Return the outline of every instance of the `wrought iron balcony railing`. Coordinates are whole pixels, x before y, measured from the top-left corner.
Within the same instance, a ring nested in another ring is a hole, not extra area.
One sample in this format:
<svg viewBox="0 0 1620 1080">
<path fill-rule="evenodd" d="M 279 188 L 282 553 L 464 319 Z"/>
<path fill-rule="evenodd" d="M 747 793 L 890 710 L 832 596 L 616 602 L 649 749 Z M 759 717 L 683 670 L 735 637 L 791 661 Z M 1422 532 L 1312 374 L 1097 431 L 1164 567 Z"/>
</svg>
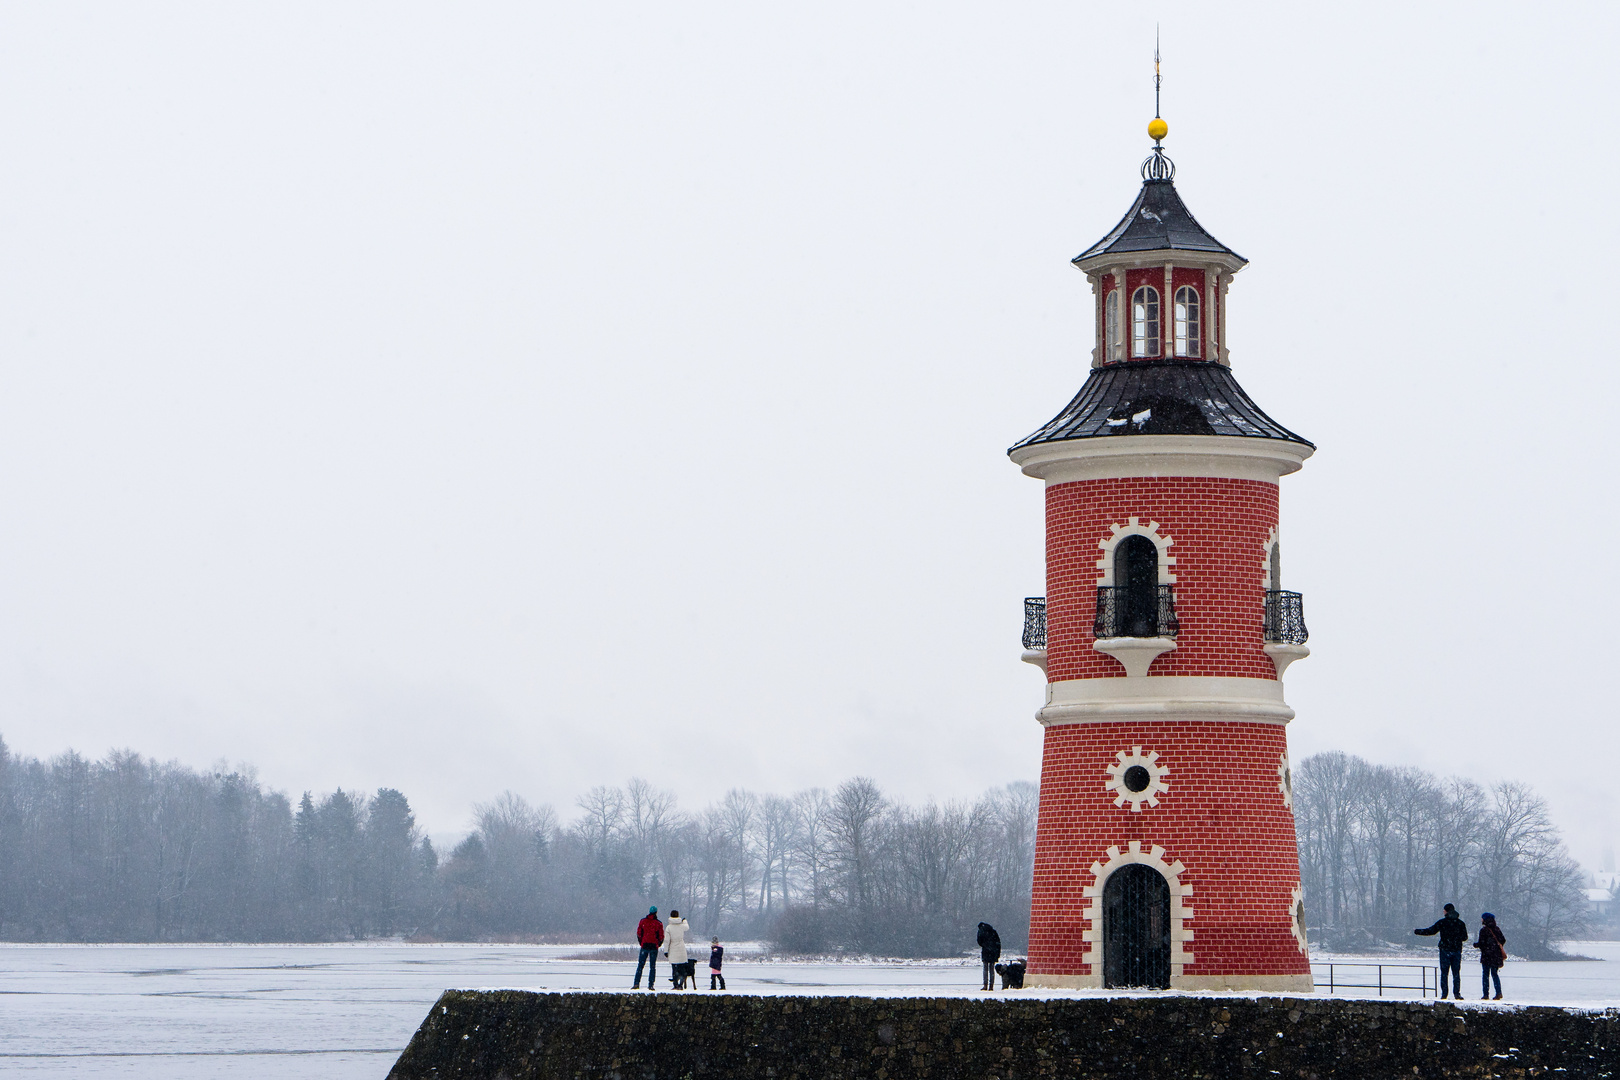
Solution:
<svg viewBox="0 0 1620 1080">
<path fill-rule="evenodd" d="M 1302 595 L 1296 591 L 1272 590 L 1266 592 L 1264 616 L 1264 637 L 1266 642 L 1296 645 L 1304 644 L 1308 639 L 1308 631 L 1303 618 Z"/>
<path fill-rule="evenodd" d="M 1180 630 L 1174 607 L 1173 586 L 1162 584 L 1148 589 L 1099 585 L 1094 631 L 1098 639 L 1127 637 L 1144 638 L 1162 637 L 1175 638 Z"/>
<path fill-rule="evenodd" d="M 1046 650 L 1046 602 L 1044 597 L 1031 597 L 1024 600 L 1024 624 L 1022 642 L 1025 650 Z"/>
</svg>

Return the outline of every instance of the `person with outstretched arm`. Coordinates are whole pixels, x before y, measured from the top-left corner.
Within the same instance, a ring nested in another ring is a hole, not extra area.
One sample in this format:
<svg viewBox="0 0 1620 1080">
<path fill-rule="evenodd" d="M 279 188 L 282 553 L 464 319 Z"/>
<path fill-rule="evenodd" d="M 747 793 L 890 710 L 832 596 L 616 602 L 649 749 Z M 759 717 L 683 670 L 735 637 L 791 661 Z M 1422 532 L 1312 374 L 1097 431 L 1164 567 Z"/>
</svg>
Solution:
<svg viewBox="0 0 1620 1080">
<path fill-rule="evenodd" d="M 994 969 L 1001 952 L 1001 943 L 998 932 L 988 923 L 980 922 L 977 931 L 977 943 L 981 950 L 981 957 L 983 964 L 983 991 L 993 991 L 995 975 Z"/>
<path fill-rule="evenodd" d="M 1468 942 L 1469 934 L 1466 924 L 1459 916 L 1453 904 L 1445 903 L 1443 917 L 1428 928 L 1415 929 L 1413 933 L 1423 936 L 1439 935 L 1439 998 L 1444 999 L 1447 995 L 1447 973 L 1450 972 L 1451 988 L 1457 1001 L 1463 999 L 1460 983 L 1460 966 L 1463 945 Z"/>
<path fill-rule="evenodd" d="M 656 965 L 657 953 L 664 940 L 664 932 L 663 925 L 657 915 L 658 909 L 654 906 L 649 908 L 649 913 L 637 925 L 636 934 L 640 951 L 632 989 L 639 989 L 643 967 L 647 966 L 648 976 L 647 990 L 654 991 L 656 984 Z"/>
</svg>

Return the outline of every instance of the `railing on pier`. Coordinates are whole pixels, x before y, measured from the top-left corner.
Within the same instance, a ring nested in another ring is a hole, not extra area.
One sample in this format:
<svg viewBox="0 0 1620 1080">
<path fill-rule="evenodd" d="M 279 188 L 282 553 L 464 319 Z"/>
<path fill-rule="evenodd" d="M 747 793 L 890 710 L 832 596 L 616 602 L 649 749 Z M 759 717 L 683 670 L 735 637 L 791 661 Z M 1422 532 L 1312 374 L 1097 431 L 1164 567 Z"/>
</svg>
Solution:
<svg viewBox="0 0 1620 1080">
<path fill-rule="evenodd" d="M 1439 968 L 1433 965 L 1334 962 L 1311 962 L 1312 974 L 1318 992 L 1325 988 L 1330 994 L 1338 990 L 1359 989 L 1375 989 L 1380 997 L 1387 992 L 1409 993 L 1416 990 L 1423 998 L 1439 990 Z"/>
</svg>

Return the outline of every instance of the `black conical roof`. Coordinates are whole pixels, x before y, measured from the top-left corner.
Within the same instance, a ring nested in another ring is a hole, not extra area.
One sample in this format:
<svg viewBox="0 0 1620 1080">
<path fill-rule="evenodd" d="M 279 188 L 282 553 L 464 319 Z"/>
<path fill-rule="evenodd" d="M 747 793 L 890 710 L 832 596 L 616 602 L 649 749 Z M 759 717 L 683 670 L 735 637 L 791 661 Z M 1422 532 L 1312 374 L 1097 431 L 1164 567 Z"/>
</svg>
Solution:
<svg viewBox="0 0 1620 1080">
<path fill-rule="evenodd" d="M 1209 435 L 1275 439 L 1315 446 L 1270 418 L 1246 394 L 1226 366 L 1206 360 L 1135 360 L 1109 364 L 1092 370 L 1078 394 L 1052 421 L 1010 448 L 1010 452 L 1034 444 L 1084 438 L 1141 435 Z"/>
<path fill-rule="evenodd" d="M 1110 233 L 1073 260 L 1076 264 L 1103 254 L 1128 253 L 1162 250 L 1186 250 L 1230 255 L 1243 264 L 1248 261 L 1210 235 L 1189 212 L 1179 196 L 1171 179 L 1146 179 L 1132 207 Z"/>
</svg>

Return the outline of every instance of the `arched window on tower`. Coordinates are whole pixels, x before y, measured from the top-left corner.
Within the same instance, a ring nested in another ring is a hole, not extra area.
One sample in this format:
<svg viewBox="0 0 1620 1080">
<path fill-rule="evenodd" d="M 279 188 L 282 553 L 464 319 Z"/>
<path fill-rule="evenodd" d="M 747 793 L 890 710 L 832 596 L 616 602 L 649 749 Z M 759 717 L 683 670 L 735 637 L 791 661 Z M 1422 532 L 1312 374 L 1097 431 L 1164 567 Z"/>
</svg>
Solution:
<svg viewBox="0 0 1620 1080">
<path fill-rule="evenodd" d="M 1158 549 L 1152 540 L 1140 535 L 1133 535 L 1122 540 L 1114 554 L 1114 572 L 1118 611 L 1118 625 L 1123 637 L 1157 637 L 1159 633 Z"/>
<path fill-rule="evenodd" d="M 1108 292 L 1105 303 L 1105 348 L 1104 353 L 1107 362 L 1123 360 L 1123 343 L 1121 332 L 1120 306 L 1122 294 L 1120 289 L 1116 288 Z"/>
<path fill-rule="evenodd" d="M 1199 294 L 1194 287 L 1183 286 L 1176 291 L 1174 309 L 1174 328 L 1175 356 L 1180 357 L 1200 357 L 1200 307 Z"/>
<path fill-rule="evenodd" d="M 1133 332 L 1132 353 L 1133 357 L 1157 357 L 1160 353 L 1160 307 L 1158 291 L 1150 286 L 1142 286 L 1135 291 L 1132 297 L 1132 312 Z"/>
</svg>

